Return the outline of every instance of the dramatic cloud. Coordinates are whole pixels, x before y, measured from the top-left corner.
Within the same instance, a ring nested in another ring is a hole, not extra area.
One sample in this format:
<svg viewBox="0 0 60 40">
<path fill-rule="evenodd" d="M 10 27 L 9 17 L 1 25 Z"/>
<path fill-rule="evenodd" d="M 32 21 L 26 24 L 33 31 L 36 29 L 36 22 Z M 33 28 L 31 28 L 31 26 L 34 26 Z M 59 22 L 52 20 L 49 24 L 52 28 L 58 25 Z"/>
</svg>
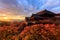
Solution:
<svg viewBox="0 0 60 40">
<path fill-rule="evenodd" d="M 60 0 L 0 0 L 0 14 L 4 14 L 15 15 L 25 16 L 29 16 L 33 13 L 35 13 L 41 10 L 47 9 L 48 10 L 52 11 L 56 13 L 60 13 Z"/>
<path fill-rule="evenodd" d="M 60 13 L 60 6 L 58 7 L 52 8 L 51 12 L 52 11 L 56 13 Z"/>
</svg>

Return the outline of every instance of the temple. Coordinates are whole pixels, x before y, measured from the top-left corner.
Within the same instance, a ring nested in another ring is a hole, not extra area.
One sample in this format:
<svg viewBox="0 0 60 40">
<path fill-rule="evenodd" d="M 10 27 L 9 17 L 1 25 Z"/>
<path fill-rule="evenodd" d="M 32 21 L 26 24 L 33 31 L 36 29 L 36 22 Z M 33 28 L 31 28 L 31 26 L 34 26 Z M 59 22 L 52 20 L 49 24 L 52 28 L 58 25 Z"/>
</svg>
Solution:
<svg viewBox="0 0 60 40">
<path fill-rule="evenodd" d="M 30 17 L 26 17 L 26 19 L 25 17 L 26 21 L 35 20 L 42 20 L 51 18 L 55 17 L 56 14 L 47 10 L 44 10 L 35 14 L 31 14 L 33 15 Z"/>
<path fill-rule="evenodd" d="M 51 23 L 56 22 L 60 22 L 60 15 L 47 10 L 42 10 L 44 11 L 41 11 L 35 14 L 32 14 L 31 17 L 27 17 L 25 18 L 26 22 L 30 23 L 28 24 L 39 23 L 44 23 L 44 22 L 48 23 L 53 22 Z"/>
</svg>

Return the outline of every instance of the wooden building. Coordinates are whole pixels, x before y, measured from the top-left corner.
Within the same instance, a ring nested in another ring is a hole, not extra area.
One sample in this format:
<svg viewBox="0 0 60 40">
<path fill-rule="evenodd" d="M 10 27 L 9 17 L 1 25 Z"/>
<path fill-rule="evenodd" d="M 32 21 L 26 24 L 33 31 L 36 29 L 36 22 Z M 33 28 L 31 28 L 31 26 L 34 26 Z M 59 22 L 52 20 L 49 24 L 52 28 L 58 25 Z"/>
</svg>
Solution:
<svg viewBox="0 0 60 40">
<path fill-rule="evenodd" d="M 28 25 L 38 24 L 43 23 L 53 23 L 57 22 L 60 23 L 60 14 L 56 14 L 52 12 L 47 10 L 42 10 L 44 11 L 41 11 L 35 14 L 32 14 L 31 17 L 26 17 L 25 19 Z"/>
<path fill-rule="evenodd" d="M 56 14 L 47 10 L 44 10 L 35 14 L 31 14 L 33 15 L 30 17 L 26 17 L 26 19 L 25 17 L 26 21 L 38 20 L 42 20 L 51 18 L 55 17 Z"/>
</svg>

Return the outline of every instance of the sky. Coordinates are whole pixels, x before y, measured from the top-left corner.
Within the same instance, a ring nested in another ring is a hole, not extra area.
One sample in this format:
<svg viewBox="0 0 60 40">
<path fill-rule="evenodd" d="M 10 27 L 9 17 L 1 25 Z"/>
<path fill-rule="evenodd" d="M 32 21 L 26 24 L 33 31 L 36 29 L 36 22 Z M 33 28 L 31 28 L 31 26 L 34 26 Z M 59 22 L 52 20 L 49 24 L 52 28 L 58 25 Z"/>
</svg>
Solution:
<svg viewBox="0 0 60 40">
<path fill-rule="evenodd" d="M 10 15 L 11 16 L 21 16 L 26 17 L 27 16 L 31 16 L 32 13 L 35 13 L 40 11 L 46 9 L 53 12 L 58 13 L 60 13 L 60 0 L 0 0 L 0 16 Z"/>
</svg>

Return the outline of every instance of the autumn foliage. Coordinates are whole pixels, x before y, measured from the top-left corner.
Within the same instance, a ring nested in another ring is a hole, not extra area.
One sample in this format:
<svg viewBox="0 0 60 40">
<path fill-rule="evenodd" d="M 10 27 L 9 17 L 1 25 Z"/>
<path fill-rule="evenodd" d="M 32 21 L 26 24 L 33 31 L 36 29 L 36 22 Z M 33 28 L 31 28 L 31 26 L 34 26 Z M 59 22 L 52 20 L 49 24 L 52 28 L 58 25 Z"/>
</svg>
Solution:
<svg viewBox="0 0 60 40">
<path fill-rule="evenodd" d="M 42 24 L 36 24 L 29 26 L 28 26 L 23 22 L 18 22 L 16 23 L 9 23 L 11 24 L 9 26 L 5 26 L 7 25 L 0 26 L 0 40 L 60 40 L 60 25 L 58 24 L 53 23 L 49 24 L 50 23 L 44 24 L 40 23 Z"/>
<path fill-rule="evenodd" d="M 22 40 L 60 40 L 60 39 L 57 38 L 60 37 L 60 36 L 58 36 L 60 32 L 59 33 L 60 27 L 58 26 L 55 25 L 57 24 L 34 24 L 36 25 L 28 26 L 23 30 L 25 31 L 22 31 L 20 35 L 22 38 Z"/>
</svg>

